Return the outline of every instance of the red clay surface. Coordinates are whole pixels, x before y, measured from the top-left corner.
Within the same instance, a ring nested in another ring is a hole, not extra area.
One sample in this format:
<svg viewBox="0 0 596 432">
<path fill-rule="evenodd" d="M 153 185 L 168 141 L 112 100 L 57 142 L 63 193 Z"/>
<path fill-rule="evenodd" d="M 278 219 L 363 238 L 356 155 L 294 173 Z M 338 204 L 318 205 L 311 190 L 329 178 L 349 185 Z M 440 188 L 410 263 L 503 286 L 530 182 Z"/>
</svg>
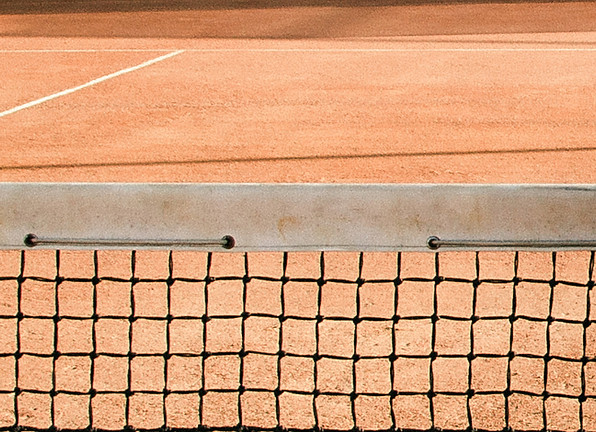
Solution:
<svg viewBox="0 0 596 432">
<path fill-rule="evenodd" d="M 596 74 L 596 6 L 591 2 L 546 4 L 397 6 L 378 8 L 298 8 L 22 15 L 0 15 L 3 88 L 0 94 L 0 111 L 35 100 L 180 49 L 186 50 L 178 56 L 1 118 L 0 181 L 41 181 L 406 182 L 529 182 L 594 183 Z M 142 52 L 105 52 L 109 50 L 165 50 Z M 304 37 L 308 39 L 270 39 L 266 37 Z"/>
<path fill-rule="evenodd" d="M 596 179 L 596 5 L 580 3 L 395 6 L 379 8 L 312 7 L 77 14 L 0 15 L 0 144 L 0 181 L 329 182 L 523 182 L 594 183 Z M 0 395 L 0 426 L 48 427 L 51 423 L 52 367 L 58 389 L 114 391 L 92 399 L 93 427 L 121 429 L 127 420 L 124 391 L 130 384 L 129 424 L 139 428 L 196 427 L 202 366 L 206 368 L 206 388 L 238 388 L 240 364 L 236 356 L 212 355 L 204 365 L 192 356 L 174 355 L 165 364 L 162 355 L 136 358 L 134 362 L 102 355 L 95 359 L 92 384 L 89 358 L 60 358 L 55 362 L 26 354 L 17 362 L 21 375 L 15 379 L 16 361 L 9 354 L 0 365 L 0 391 L 23 387 L 16 419 L 12 393 Z M 492 326 L 475 325 L 475 350 L 502 356 L 493 362 L 468 361 L 470 330 L 448 326 L 454 322 L 440 319 L 436 349 L 442 354 L 459 354 L 460 358 L 436 360 L 433 371 L 435 391 L 461 391 L 470 371 L 474 390 L 502 392 L 507 385 L 508 350 L 543 356 L 548 336 L 553 352 L 575 359 L 595 353 L 581 350 L 584 335 L 590 348 L 596 336 L 593 325 L 582 335 L 588 299 L 583 288 L 518 285 L 515 312 L 544 320 L 549 313 L 549 295 L 554 295 L 552 317 L 576 320 L 571 333 L 548 331 L 544 324 L 511 327 L 507 319 L 496 320 Z M 398 359 L 392 390 L 386 349 L 391 346 L 393 283 L 361 286 L 361 313 L 385 318 L 376 329 L 359 323 L 359 354 L 380 356 L 372 362 L 352 362 L 354 326 L 342 331 L 321 323 L 320 351 L 346 354 L 348 360 L 317 362 L 317 388 L 324 391 L 387 393 L 391 390 L 421 392 L 429 390 L 429 359 Z M 274 363 L 281 324 L 276 320 L 258 323 L 247 334 L 248 349 L 271 352 L 272 356 L 248 355 L 243 363 L 243 383 L 249 391 L 241 398 L 244 424 L 275 427 L 273 395 L 250 392 L 252 388 L 280 386 L 284 390 L 312 391 L 315 385 L 312 359 L 284 358 L 279 371 Z M 211 320 L 204 341 L 202 328 L 177 317 L 204 314 L 207 288 L 214 314 L 242 312 L 240 281 L 190 285 L 176 281 L 171 292 L 173 350 L 185 354 L 238 348 L 238 317 L 233 331 Z M 545 414 L 549 429 L 566 430 L 596 430 L 596 374 L 591 362 L 584 372 L 588 400 L 581 405 L 573 398 L 550 398 L 544 406 L 540 398 L 516 394 L 508 399 L 509 427 L 541 430 Z M 86 317 L 85 328 L 45 325 L 51 321 L 31 318 L 22 323 L 21 343 L 32 352 L 52 351 L 51 334 L 58 331 L 62 351 L 91 349 L 92 284 L 60 284 L 58 313 Z M 387 428 L 392 408 L 398 428 L 430 428 L 428 397 L 402 395 L 393 399 L 358 397 L 356 403 L 358 428 Z M 136 316 L 166 317 L 166 283 L 131 284 L 103 281 L 97 285 L 98 315 L 132 313 L 131 290 L 137 291 Z M 544 376 L 544 360 L 516 357 L 511 365 L 511 390 L 547 391 L 578 395 L 582 378 L 578 363 L 549 366 L 549 379 Z M 309 317 L 301 327 L 291 319 L 284 323 L 284 351 L 312 353 L 317 284 L 289 282 L 284 300 L 288 312 Z M 512 283 L 480 285 L 475 314 L 492 317 L 513 314 Z M 400 284 L 397 311 L 401 316 L 432 315 L 432 281 Z M 85 428 L 90 424 L 88 395 L 54 397 L 54 423 L 60 428 Z M 211 392 L 203 398 L 203 424 L 218 426 L 237 424 L 238 394 Z M 470 400 L 473 427 L 494 430 L 505 428 L 505 399 L 499 394 Z M 284 427 L 313 427 L 313 397 L 287 392 L 280 397 L 280 421 Z M 469 318 L 472 307 L 472 283 L 445 283 L 437 291 L 440 313 Z M 26 314 L 50 317 L 55 313 L 56 284 L 26 281 L 21 305 Z M 322 314 L 354 316 L 356 283 L 329 283 L 322 289 Z M 396 354 L 429 354 L 430 319 L 408 326 L 404 320 L 397 325 Z M 321 397 L 315 402 L 320 427 L 352 429 L 349 396 Z M 3 117 L 9 109 L 181 49 L 177 56 Z M 435 427 L 467 429 L 466 396 L 434 398 Z M 251 312 L 280 313 L 280 283 L 248 283 L 247 307 Z M 111 329 L 104 317 L 96 324 L 96 341 L 101 353 L 128 352 L 127 336 L 133 325 L 124 320 Z M 586 284 L 590 253 L 558 254 L 556 265 L 558 279 Z M 166 338 L 164 319 L 153 330 L 140 328 L 147 320 L 135 321 L 134 351 L 163 352 Z M 521 254 L 518 277 L 550 280 L 553 272 L 551 254 Z M 358 279 L 358 254 L 326 254 L 326 278 Z M 481 254 L 480 278 L 513 279 L 512 254 Z M 441 262 L 441 276 L 474 279 L 475 254 L 448 254 Z M 393 278 L 396 270 L 394 254 L 365 254 L 362 278 Z M 139 254 L 135 277 L 168 278 L 167 254 Z M 93 258 L 90 253 L 62 254 L 60 275 L 93 277 Z M 401 277 L 435 277 L 433 254 L 404 255 Z M 131 277 L 129 252 L 100 255 L 99 276 Z M 204 278 L 205 254 L 175 255 L 174 277 Z M 317 254 L 290 254 L 288 277 L 318 277 L 320 262 Z M 249 254 L 250 273 L 280 278 L 282 254 Z M 25 276 L 55 277 L 55 254 L 28 252 Z M 210 276 L 244 275 L 244 255 L 215 254 Z M 0 315 L 17 316 L 16 281 L 0 283 Z M 16 348 L 15 317 L 0 319 L 0 348 L 11 354 Z M 2 254 L 2 276 L 20 274 L 19 252 Z M 166 387 L 191 393 L 164 397 L 143 392 Z"/>
</svg>

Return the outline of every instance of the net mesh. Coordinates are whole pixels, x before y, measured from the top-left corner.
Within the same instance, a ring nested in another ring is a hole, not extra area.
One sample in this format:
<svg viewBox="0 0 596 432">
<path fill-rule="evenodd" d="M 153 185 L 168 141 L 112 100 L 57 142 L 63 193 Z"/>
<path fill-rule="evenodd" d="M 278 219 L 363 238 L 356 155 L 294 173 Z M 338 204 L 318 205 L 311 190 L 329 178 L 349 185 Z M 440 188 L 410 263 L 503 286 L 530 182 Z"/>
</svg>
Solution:
<svg viewBox="0 0 596 432">
<path fill-rule="evenodd" d="M 596 430 L 596 315 L 594 289 L 594 252 L 520 253 L 267 253 L 129 252 L 15 251 L 0 255 L 0 430 L 158 430 L 175 429 L 228 430 L 478 430 L 571 431 Z"/>
</svg>

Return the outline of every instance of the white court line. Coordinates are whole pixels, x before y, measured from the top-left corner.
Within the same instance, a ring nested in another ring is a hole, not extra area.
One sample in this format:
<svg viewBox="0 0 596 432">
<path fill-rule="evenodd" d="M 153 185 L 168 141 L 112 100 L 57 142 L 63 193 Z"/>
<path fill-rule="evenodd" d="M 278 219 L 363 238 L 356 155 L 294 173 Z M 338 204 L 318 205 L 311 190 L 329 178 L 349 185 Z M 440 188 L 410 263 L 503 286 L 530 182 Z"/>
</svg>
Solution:
<svg viewBox="0 0 596 432">
<path fill-rule="evenodd" d="M 281 53 L 285 52 L 310 53 L 408 53 L 427 52 L 431 53 L 450 52 L 535 52 L 539 53 L 544 52 L 596 52 L 596 46 L 594 47 L 562 48 L 550 47 L 552 48 L 533 48 L 529 47 L 509 48 L 505 47 L 493 48 L 194 48 L 179 50 L 179 52 L 220 53 L 260 53 L 277 52 Z M 6 49 L 0 51 L 0 53 L 90 53 L 113 52 L 167 52 L 172 49 L 58 49 L 36 50 L 16 50 Z"/>
<path fill-rule="evenodd" d="M 173 49 L 111 49 L 106 49 L 0 49 L 0 53 L 12 54 L 13 53 L 105 53 L 133 53 L 140 52 L 138 53 L 149 52 L 171 52 Z"/>
<path fill-rule="evenodd" d="M 138 65 L 115 72 L 93 80 L 86 83 L 39 99 L 23 104 L 2 112 L 0 112 L 0 117 L 3 117 L 12 114 L 21 110 L 35 106 L 59 97 L 67 95 L 102 82 L 151 65 L 175 56 L 184 52 L 184 50 L 178 50 L 145 62 Z"/>
<path fill-rule="evenodd" d="M 561 52 L 592 51 L 596 51 L 596 47 L 591 48 L 585 47 L 583 48 L 377 48 L 379 49 L 371 48 L 321 49 L 302 49 L 298 48 L 294 49 L 290 48 L 286 49 L 282 48 L 245 49 L 187 49 L 188 52 L 287 52 L 297 52 L 346 53 L 389 53 L 393 52 L 400 53 L 435 52 Z"/>
</svg>

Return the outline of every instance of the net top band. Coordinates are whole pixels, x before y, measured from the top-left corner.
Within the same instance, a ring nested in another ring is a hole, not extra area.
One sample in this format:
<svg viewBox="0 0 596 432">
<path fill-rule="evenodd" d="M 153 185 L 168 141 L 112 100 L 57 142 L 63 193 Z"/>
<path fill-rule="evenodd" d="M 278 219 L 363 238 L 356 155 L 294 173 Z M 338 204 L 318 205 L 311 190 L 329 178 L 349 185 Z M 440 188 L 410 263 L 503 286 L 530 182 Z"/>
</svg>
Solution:
<svg viewBox="0 0 596 432">
<path fill-rule="evenodd" d="M 537 250 L 596 249 L 596 185 L 453 185 L 439 184 L 417 185 L 367 184 L 259 184 L 49 183 L 0 183 L 0 249 L 150 249 L 230 251 L 400 251 L 459 250 Z"/>
</svg>

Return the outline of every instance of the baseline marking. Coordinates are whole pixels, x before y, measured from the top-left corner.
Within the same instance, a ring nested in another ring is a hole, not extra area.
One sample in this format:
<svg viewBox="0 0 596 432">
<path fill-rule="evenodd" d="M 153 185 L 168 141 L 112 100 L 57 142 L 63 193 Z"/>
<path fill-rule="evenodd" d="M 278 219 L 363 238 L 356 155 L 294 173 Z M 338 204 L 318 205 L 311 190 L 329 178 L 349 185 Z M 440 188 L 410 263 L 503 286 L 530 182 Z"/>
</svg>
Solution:
<svg viewBox="0 0 596 432">
<path fill-rule="evenodd" d="M 115 49 L 107 48 L 105 49 L 0 49 L 0 53 L 6 54 L 47 53 L 132 53 L 155 52 L 171 52 L 173 49 L 163 49 L 159 48 L 151 49 L 138 48 L 140 49 L 131 48 Z"/>
<path fill-rule="evenodd" d="M 182 52 L 220 53 L 249 53 L 286 52 L 290 53 L 294 52 L 301 53 L 389 53 L 393 52 L 397 53 L 436 52 L 535 52 L 539 53 L 544 52 L 596 52 L 596 47 L 561 48 L 536 48 L 526 47 L 512 48 L 500 47 L 498 48 L 194 48 L 190 48 L 177 51 L 177 53 Z M 168 52 L 172 49 L 53 49 L 27 50 L 9 49 L 1 50 L 0 48 L 0 53 L 8 54 L 13 53 L 89 53 L 112 52 Z"/>
<path fill-rule="evenodd" d="M 260 52 L 266 53 L 269 52 L 279 52 L 318 53 L 393 53 L 391 52 L 400 53 L 433 52 L 568 52 L 591 51 L 596 52 L 596 47 L 592 48 L 368 48 L 324 49 L 326 48 L 319 49 L 315 48 L 311 49 L 289 48 L 238 49 L 187 49 L 188 52 Z"/>
<path fill-rule="evenodd" d="M 170 58 L 184 52 L 184 50 L 178 50 L 145 62 L 135 66 L 131 67 L 106 75 L 83 84 L 39 99 L 23 104 L 2 112 L 0 112 L 0 118 L 14 113 L 43 103 L 59 97 L 67 95 L 102 82 L 140 69 Z"/>
</svg>

